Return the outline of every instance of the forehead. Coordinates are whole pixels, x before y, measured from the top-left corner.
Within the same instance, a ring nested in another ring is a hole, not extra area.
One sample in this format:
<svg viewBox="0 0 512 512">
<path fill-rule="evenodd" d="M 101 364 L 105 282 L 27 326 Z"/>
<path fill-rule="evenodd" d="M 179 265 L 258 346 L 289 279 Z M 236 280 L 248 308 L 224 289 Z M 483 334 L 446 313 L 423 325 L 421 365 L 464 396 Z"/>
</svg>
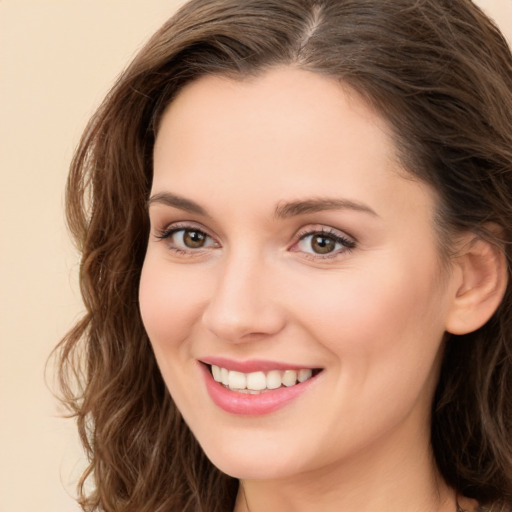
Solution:
<svg viewBox="0 0 512 512">
<path fill-rule="evenodd" d="M 252 206 L 259 208 L 268 203 L 269 209 L 281 200 L 315 196 L 341 195 L 348 199 L 370 202 L 377 206 L 384 201 L 404 201 L 400 196 L 401 187 L 424 187 L 410 179 L 403 180 L 404 171 L 398 160 L 389 124 L 353 90 L 330 78 L 295 68 L 276 68 L 255 77 L 241 81 L 215 76 L 203 77 L 185 87 L 167 109 L 162 119 L 154 150 L 154 176 L 153 191 L 170 190 L 208 202 L 215 198 L 243 210 Z"/>
<path fill-rule="evenodd" d="M 204 76 L 186 85 L 177 95 L 165 111 L 159 132 L 164 124 L 181 123 L 180 132 L 186 136 L 184 121 L 201 121 L 193 127 L 196 134 L 203 128 L 207 129 L 223 120 L 229 120 L 233 128 L 243 128 L 244 135 L 251 134 L 257 139 L 263 135 L 265 128 L 284 129 L 292 135 L 297 136 L 301 128 L 321 123 L 327 128 L 333 121 L 338 125 L 351 110 L 355 115 L 344 124 L 351 123 L 351 132 L 357 128 L 356 117 L 364 122 L 366 131 L 371 124 L 374 129 L 391 135 L 392 129 L 388 124 L 354 89 L 334 78 L 293 67 L 276 67 L 254 76 L 237 79 L 214 75 Z"/>
</svg>

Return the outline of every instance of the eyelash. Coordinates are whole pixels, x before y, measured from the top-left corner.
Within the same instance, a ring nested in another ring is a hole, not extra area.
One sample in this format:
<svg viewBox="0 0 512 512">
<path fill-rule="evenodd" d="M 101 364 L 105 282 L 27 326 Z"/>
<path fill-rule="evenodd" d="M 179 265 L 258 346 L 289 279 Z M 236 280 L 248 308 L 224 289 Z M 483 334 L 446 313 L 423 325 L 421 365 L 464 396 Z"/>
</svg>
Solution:
<svg viewBox="0 0 512 512">
<path fill-rule="evenodd" d="M 186 224 L 181 225 L 179 224 L 175 224 L 170 227 L 167 227 L 163 229 L 158 231 L 154 236 L 160 241 L 169 240 L 172 236 L 181 231 L 186 232 L 193 232 L 200 233 L 209 239 L 213 240 L 214 239 L 203 230 L 192 225 Z M 169 245 L 169 249 L 179 255 L 184 256 L 191 256 L 196 255 L 201 252 L 202 248 L 193 249 L 195 248 L 184 249 L 174 246 Z"/>
<path fill-rule="evenodd" d="M 331 228 L 328 229 L 322 228 L 320 229 L 308 229 L 298 233 L 297 236 L 298 240 L 292 246 L 297 246 L 302 241 L 309 237 L 319 236 L 331 239 L 337 244 L 343 246 L 343 249 L 339 249 L 325 254 L 303 252 L 304 257 L 315 260 L 330 259 L 338 257 L 342 254 L 352 251 L 356 247 L 356 243 L 354 240 L 343 235 Z"/>
<path fill-rule="evenodd" d="M 304 240 L 309 237 L 320 236 L 330 239 L 336 244 L 343 246 L 343 248 L 327 253 L 323 255 L 318 253 L 309 253 L 304 251 L 294 250 L 290 252 L 302 252 L 304 257 L 317 261 L 319 260 L 332 259 L 337 257 L 344 253 L 349 252 L 356 247 L 356 241 L 341 234 L 331 228 L 327 229 L 322 228 L 320 229 L 307 229 L 296 234 L 296 240 L 290 248 L 298 246 Z M 203 230 L 188 224 L 176 224 L 158 231 L 154 236 L 160 241 L 169 240 L 172 236 L 181 231 L 186 232 L 193 232 L 200 233 L 208 239 L 213 240 L 211 236 Z M 169 249 L 177 254 L 181 256 L 192 256 L 201 254 L 203 250 L 211 246 L 205 247 L 183 249 L 169 244 Z"/>
</svg>

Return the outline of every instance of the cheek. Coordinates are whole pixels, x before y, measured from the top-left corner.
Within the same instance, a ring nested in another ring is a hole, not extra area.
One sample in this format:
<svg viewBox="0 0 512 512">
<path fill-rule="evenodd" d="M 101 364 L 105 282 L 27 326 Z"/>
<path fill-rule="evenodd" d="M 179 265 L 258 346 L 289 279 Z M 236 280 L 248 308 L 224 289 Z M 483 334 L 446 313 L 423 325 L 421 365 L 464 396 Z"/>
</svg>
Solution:
<svg viewBox="0 0 512 512">
<path fill-rule="evenodd" d="M 157 353 L 159 346 L 170 348 L 186 339 L 190 333 L 190 327 L 201 317 L 205 301 L 204 294 L 205 283 L 196 272 L 188 272 L 183 267 L 177 268 L 165 261 L 160 261 L 148 254 L 142 270 L 139 291 L 139 299 L 142 318 L 146 331 Z"/>
<path fill-rule="evenodd" d="M 368 367 L 378 365 L 385 373 L 390 368 L 396 369 L 397 364 L 401 364 L 412 379 L 420 367 L 423 374 L 434 360 L 443 336 L 446 302 L 439 285 L 437 264 L 425 264 L 419 274 L 414 260 L 400 261 L 390 255 L 384 255 L 375 266 L 365 265 L 360 268 L 351 268 L 330 277 L 323 282 L 310 283 L 307 293 L 298 294 L 289 293 L 289 300 L 295 310 L 295 317 L 299 318 L 305 330 L 338 357 L 340 364 L 348 366 L 347 371 L 363 374 Z"/>
<path fill-rule="evenodd" d="M 326 430 L 340 433 L 340 444 L 346 432 L 339 424 L 339 417 L 352 419 L 346 426 L 349 430 L 354 422 L 359 425 L 361 437 L 377 435 L 383 429 L 389 428 L 401 421 L 413 410 L 428 414 L 437 379 L 440 350 L 444 333 L 443 314 L 443 295 L 436 284 L 436 269 L 419 276 L 409 275 L 405 264 L 396 266 L 388 265 L 379 268 L 386 268 L 386 273 L 366 267 L 360 271 L 354 269 L 338 276 L 334 283 L 311 287 L 306 299 L 295 296 L 296 318 L 300 318 L 302 330 L 329 351 L 328 364 L 332 371 L 330 385 L 335 402 L 339 405 L 330 425 L 326 420 Z"/>
</svg>

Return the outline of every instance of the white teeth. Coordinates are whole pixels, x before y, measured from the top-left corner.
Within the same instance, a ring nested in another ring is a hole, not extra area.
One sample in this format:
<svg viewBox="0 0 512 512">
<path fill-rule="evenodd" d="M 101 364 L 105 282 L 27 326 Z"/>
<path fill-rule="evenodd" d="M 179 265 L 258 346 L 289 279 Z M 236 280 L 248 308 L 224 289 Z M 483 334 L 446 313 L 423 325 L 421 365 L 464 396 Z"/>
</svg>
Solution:
<svg viewBox="0 0 512 512">
<path fill-rule="evenodd" d="M 221 382 L 222 379 L 221 374 L 221 370 L 218 366 L 212 365 L 211 370 L 212 368 L 212 373 L 215 381 L 220 382 Z"/>
<path fill-rule="evenodd" d="M 281 376 L 281 372 L 277 370 L 272 370 L 266 375 L 267 387 L 269 389 L 276 389 L 280 387 L 281 387 L 282 383 Z"/>
<path fill-rule="evenodd" d="M 283 375 L 282 380 L 283 384 L 288 387 L 295 385 L 297 381 L 297 372 L 294 370 L 286 370 Z"/>
<path fill-rule="evenodd" d="M 267 387 L 266 378 L 265 374 L 262 372 L 255 372 L 247 374 L 247 389 L 259 391 L 264 389 Z"/>
<path fill-rule="evenodd" d="M 243 373 L 234 371 L 230 371 L 228 379 L 228 385 L 230 389 L 245 389 L 247 386 L 247 376 Z"/>
<path fill-rule="evenodd" d="M 230 389 L 249 394 L 256 394 L 265 390 L 277 389 L 283 386 L 289 387 L 307 380 L 311 378 L 313 374 L 312 369 L 288 370 L 281 371 L 279 370 L 272 370 L 266 373 L 260 371 L 248 373 L 244 373 L 236 371 L 230 371 L 224 368 L 211 364 L 211 369 L 214 380 L 221 383 Z"/>
<path fill-rule="evenodd" d="M 298 380 L 299 382 L 303 382 L 307 380 L 312 377 L 312 370 L 310 369 L 300 369 L 298 373 Z"/>
</svg>

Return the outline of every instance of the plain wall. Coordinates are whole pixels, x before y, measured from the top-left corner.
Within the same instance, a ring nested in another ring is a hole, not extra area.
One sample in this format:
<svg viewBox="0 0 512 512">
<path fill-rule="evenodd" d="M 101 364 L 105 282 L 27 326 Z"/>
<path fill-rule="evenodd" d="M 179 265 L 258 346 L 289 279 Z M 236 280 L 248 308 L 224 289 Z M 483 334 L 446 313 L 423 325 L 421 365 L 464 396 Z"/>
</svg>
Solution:
<svg viewBox="0 0 512 512">
<path fill-rule="evenodd" d="M 0 291 L 0 512 L 61 512 L 78 510 L 70 496 L 84 462 L 72 421 L 60 419 L 62 411 L 46 386 L 44 376 L 45 363 L 52 348 L 77 318 L 82 310 L 76 283 L 78 257 L 69 241 L 63 217 L 63 192 L 69 161 L 87 120 L 117 75 L 145 40 L 182 2 L 173 0 L 0 0 Z M 512 0 L 479 0 L 480 4 L 493 16 L 512 41 Z"/>
</svg>

